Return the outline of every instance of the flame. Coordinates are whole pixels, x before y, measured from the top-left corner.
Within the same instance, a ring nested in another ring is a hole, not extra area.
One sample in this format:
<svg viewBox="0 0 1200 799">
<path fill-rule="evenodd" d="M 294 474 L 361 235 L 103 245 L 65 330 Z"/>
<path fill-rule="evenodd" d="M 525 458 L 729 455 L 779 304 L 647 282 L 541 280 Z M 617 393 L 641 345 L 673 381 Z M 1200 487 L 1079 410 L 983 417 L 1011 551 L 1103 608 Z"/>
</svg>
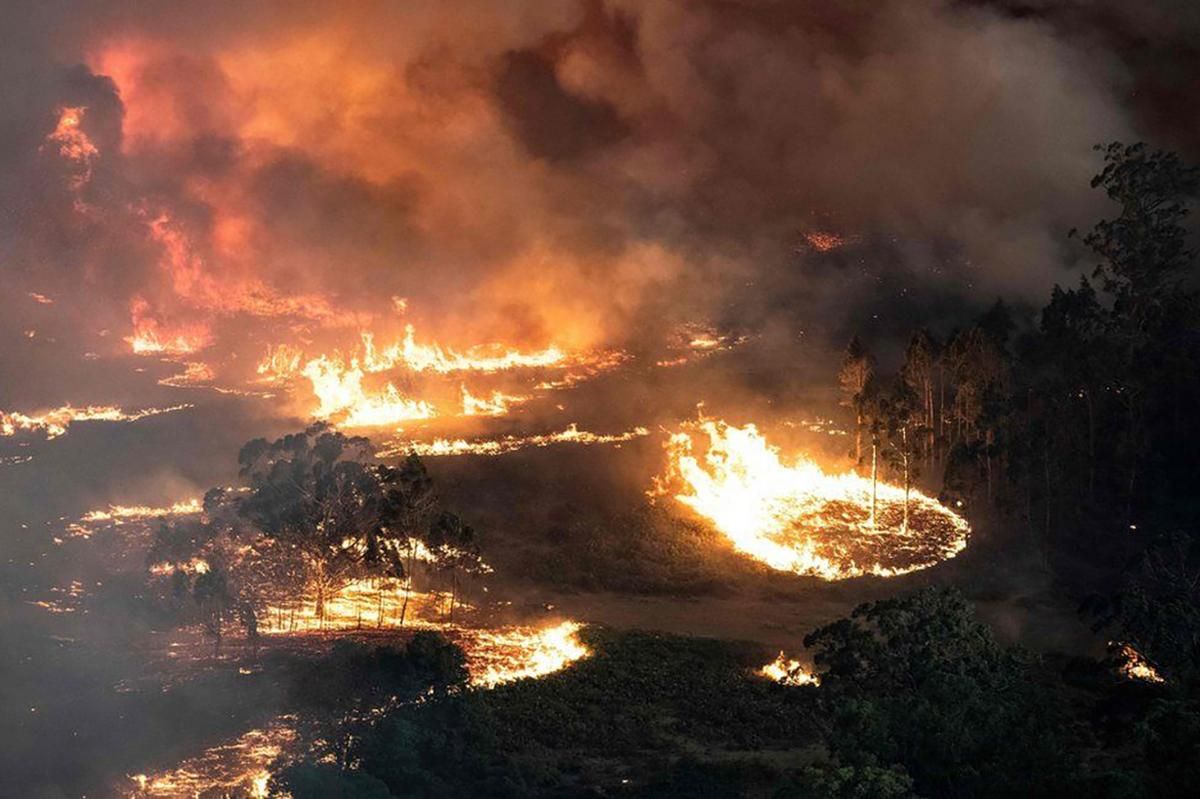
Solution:
<svg viewBox="0 0 1200 799">
<path fill-rule="evenodd" d="M 526 401 L 528 397 L 505 394 L 499 391 L 493 391 L 490 397 L 479 398 L 472 395 L 464 384 L 461 388 L 463 416 L 502 416 L 508 413 L 510 406 Z"/>
<path fill-rule="evenodd" d="M 168 413 L 193 407 L 188 404 L 159 408 L 150 408 L 137 411 L 126 411 L 114 406 L 89 406 L 77 408 L 69 404 L 55 409 L 45 410 L 29 415 L 21 413 L 0 411 L 0 436 L 12 436 L 19 432 L 43 432 L 47 439 L 52 439 L 65 434 L 72 423 L 83 421 L 113 421 L 130 422 L 156 415 Z"/>
<path fill-rule="evenodd" d="M 1165 680 L 1151 663 L 1131 644 L 1123 642 L 1110 642 L 1110 647 L 1114 652 L 1119 663 L 1118 669 L 1120 674 L 1128 679 L 1154 683 L 1164 683 Z"/>
<path fill-rule="evenodd" d="M 297 741 L 292 717 L 281 716 L 262 728 L 250 730 L 228 743 L 213 747 L 171 769 L 152 775 L 131 775 L 122 793 L 130 799 L 142 799 L 239 794 L 239 789 L 252 797 L 265 797 L 271 774 L 268 767 Z M 466 652 L 471 685 L 489 688 L 516 680 L 541 677 L 560 670 L 591 653 L 578 639 L 580 624 L 572 620 L 539 627 L 524 626 L 485 630 L 459 629 L 454 635 Z"/>
<path fill-rule="evenodd" d="M 99 150 L 81 127 L 87 108 L 83 106 L 59 108 L 59 120 L 53 132 L 47 135 L 46 142 L 58 145 L 58 155 L 75 163 L 79 170 L 71 177 L 70 184 L 73 191 L 79 192 L 91 181 L 93 160 L 99 156 Z M 82 210 L 83 206 L 77 201 L 76 208 Z"/>
<path fill-rule="evenodd" d="M 178 501 L 168 506 L 158 507 L 139 505 L 109 505 L 106 509 L 89 511 L 81 517 L 80 521 L 89 523 L 104 522 L 123 523 L 177 515 L 199 514 L 203 510 L 201 498 L 190 498 Z"/>
<path fill-rule="evenodd" d="M 297 737 L 288 717 L 283 717 L 262 728 L 248 731 L 231 742 L 210 748 L 198 756 L 185 760 L 173 769 L 152 775 L 139 774 L 129 777 L 131 784 L 123 793 L 131 799 L 193 797 L 211 794 L 219 790 L 221 795 L 247 795 L 256 799 L 265 799 L 270 775 L 268 768 Z"/>
<path fill-rule="evenodd" d="M 302 367 L 303 353 L 300 349 L 286 344 L 282 344 L 276 347 L 268 346 L 267 354 L 257 366 L 256 371 L 262 382 L 276 382 L 290 379 L 300 372 Z"/>
<path fill-rule="evenodd" d="M 373 332 L 360 331 L 360 346 L 348 356 L 335 352 L 306 359 L 302 350 L 287 344 L 271 347 L 255 369 L 261 382 L 285 382 L 300 374 L 308 379 L 319 404 L 312 415 L 333 420 L 343 427 L 379 427 L 407 421 L 430 419 L 440 415 L 427 400 L 404 396 L 392 381 L 375 391 L 363 387 L 365 376 L 400 369 L 412 374 L 428 372 L 439 375 L 467 372 L 479 374 L 546 368 L 579 368 L 557 381 L 542 381 L 535 387 L 543 390 L 569 386 L 624 361 L 623 355 L 581 353 L 571 357 L 557 347 L 527 352 L 496 344 L 474 346 L 463 352 L 433 344 L 417 343 L 413 326 L 409 324 L 401 341 L 382 349 L 376 346 Z M 513 405 L 529 400 L 529 396 L 493 391 L 490 396 L 478 397 L 460 384 L 462 416 L 499 416 L 508 413 Z"/>
<path fill-rule="evenodd" d="M 184 372 L 160 379 L 157 384 L 174 387 L 202 385 L 213 380 L 215 375 L 211 367 L 202 362 L 186 362 L 184 366 Z"/>
<path fill-rule="evenodd" d="M 172 328 L 168 328 L 152 315 L 149 303 L 143 297 L 135 296 L 130 303 L 131 322 L 133 326 L 133 334 L 125 339 L 135 354 L 151 354 L 184 355 L 193 353 L 208 346 L 213 338 L 207 324 L 199 323 Z"/>
<path fill-rule="evenodd" d="M 481 629 L 432 619 L 447 614 L 449 597 L 435 592 L 410 591 L 405 607 L 405 584 L 403 580 L 362 578 L 351 581 L 324 601 L 324 617 L 317 614 L 315 600 L 309 599 L 297 604 L 268 606 L 260 618 L 259 632 L 268 635 L 279 635 L 371 629 L 399 629 L 402 625 L 408 629 L 435 629 L 446 633 L 462 647 L 467 656 L 472 685 L 489 687 L 519 679 L 541 676 L 557 671 L 590 653 L 577 637 L 582 625 L 572 620 L 546 626 L 521 626 Z M 472 606 L 459 603 L 459 610 L 471 612 Z"/>
<path fill-rule="evenodd" d="M 759 674 L 781 684 L 790 686 L 813 685 L 820 685 L 820 678 L 797 660 L 788 658 L 781 650 L 776 659 L 759 669 Z"/>
<path fill-rule="evenodd" d="M 360 629 L 396 629 L 402 627 L 424 629 L 443 629 L 448 626 L 431 620 L 448 610 L 449 597 L 436 592 L 406 591 L 404 581 L 390 578 L 359 578 L 350 581 L 324 599 L 324 614 L 317 613 L 317 603 L 312 590 L 308 591 L 306 598 L 298 602 L 271 603 L 264 609 L 259 624 L 259 632 L 265 635 L 278 635 L 341 631 Z M 459 603 L 457 608 L 469 610 L 469 606 Z"/>
<path fill-rule="evenodd" d="M 54 304 L 54 300 L 48 296 L 35 292 L 28 292 L 27 295 L 37 303 L 45 305 Z"/>
<path fill-rule="evenodd" d="M 176 388 L 201 388 L 210 390 L 220 394 L 252 397 L 269 398 L 274 397 L 272 393 L 225 387 L 213 384 L 216 375 L 212 367 L 202 362 L 189 361 L 185 363 L 183 372 L 161 378 L 156 382 L 160 385 Z"/>
<path fill-rule="evenodd" d="M 539 351 L 523 352 L 495 344 L 472 347 L 465 354 L 435 344 L 420 344 L 416 342 L 414 325 L 407 324 L 403 341 L 380 350 L 375 347 L 373 334 L 364 331 L 361 335 L 363 346 L 363 368 L 368 372 L 386 371 L 401 366 L 415 372 L 431 371 L 443 374 L 464 371 L 490 373 L 519 368 L 533 368 L 560 365 L 568 356 L 555 345 Z"/>
<path fill-rule="evenodd" d="M 366 427 L 393 425 L 403 421 L 433 418 L 436 414 L 430 403 L 403 397 L 393 384 L 389 383 L 379 392 L 369 393 L 362 386 L 364 373 L 356 360 L 347 365 L 340 360 L 322 356 L 308 362 L 302 373 L 311 381 L 313 390 L 320 403 L 313 415 L 322 418 L 338 417 L 338 423 L 345 427 Z"/>
<path fill-rule="evenodd" d="M 473 685 L 490 687 L 520 679 L 540 677 L 561 670 L 576 661 L 589 655 L 590 651 L 577 637 L 582 624 L 572 621 L 565 621 L 558 624 L 542 627 L 519 627 L 494 630 L 474 630 L 464 643 Z"/>
<path fill-rule="evenodd" d="M 904 502 L 904 488 L 880 482 L 877 487 L 880 525 L 874 528 L 870 521 L 872 482 L 852 473 L 829 475 L 813 462 L 800 457 L 788 465 L 781 460 L 779 450 L 768 444 L 752 423 L 738 429 L 722 421 L 701 420 L 697 428 L 710 439 L 703 462 L 694 455 L 692 436 L 685 431 L 672 435 L 667 445 L 669 463 L 666 477 L 658 480 L 652 495 L 667 493 L 672 485 L 681 487 L 675 498 L 706 518 L 742 552 L 775 569 L 834 580 L 866 574 L 890 576 L 918 569 L 957 554 L 965 547 L 969 527 L 963 519 L 933 499 L 915 491 L 910 491 L 910 530 L 898 530 Z M 869 551 L 885 545 L 896 549 L 906 562 L 899 565 L 882 565 Z"/>
<path fill-rule="evenodd" d="M 485 439 L 473 440 L 440 438 L 431 442 L 397 441 L 390 442 L 376 454 L 379 458 L 386 458 L 409 454 L 423 456 L 482 455 L 492 456 L 505 454 L 529 447 L 544 447 L 559 443 L 596 444 L 618 444 L 649 435 L 649 430 L 644 427 L 637 427 L 625 432 L 614 434 L 600 434 L 579 430 L 577 425 L 573 423 L 564 430 L 554 433 L 524 436 L 507 436 L 497 439 Z"/>
<path fill-rule="evenodd" d="M 83 106 L 77 107 L 64 107 L 59 110 L 59 117 L 55 130 L 47 136 L 47 140 L 59 144 L 59 154 L 65 158 L 86 163 L 99 154 L 98 150 L 81 127 L 87 108 Z"/>
<path fill-rule="evenodd" d="M 149 570 L 152 575 L 159 576 L 168 576 L 176 573 L 191 574 L 206 574 L 210 569 L 210 564 L 202 558 L 193 558 L 186 562 L 177 564 L 165 562 L 157 563 L 150 566 Z"/>
</svg>

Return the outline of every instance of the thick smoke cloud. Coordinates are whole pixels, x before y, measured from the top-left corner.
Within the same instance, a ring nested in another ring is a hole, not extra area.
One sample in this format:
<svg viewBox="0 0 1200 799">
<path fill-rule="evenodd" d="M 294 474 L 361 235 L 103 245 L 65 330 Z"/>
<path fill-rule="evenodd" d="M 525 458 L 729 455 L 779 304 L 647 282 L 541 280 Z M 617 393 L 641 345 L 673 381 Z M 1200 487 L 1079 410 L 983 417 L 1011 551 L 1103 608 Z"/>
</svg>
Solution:
<svg viewBox="0 0 1200 799">
<path fill-rule="evenodd" d="M 1063 233 L 1104 210 L 1085 185 L 1097 166 L 1090 144 L 1140 135 L 1144 125 L 1125 100 L 1136 88 L 1120 57 L 1062 35 L 1052 15 L 1073 13 L 1071 4 L 1034 4 L 1026 14 L 1004 6 L 939 2 L 850 4 L 620 2 L 571 3 L 257 4 L 250 10 L 200 4 L 153 15 L 114 4 L 48 6 L 13 27 L 27 42 L 6 57 L 33 88 L 6 90 L 4 197 L 12 207 L 5 260 L 33 285 L 80 280 L 95 293 L 81 317 L 119 343 L 133 295 L 144 297 L 166 325 L 215 316 L 217 333 L 285 321 L 307 332 L 390 317 L 392 296 L 408 297 L 411 315 L 452 339 L 490 338 L 583 346 L 648 334 L 651 321 L 713 320 L 833 335 L 885 299 L 913 314 L 962 295 L 983 304 L 999 293 L 1034 302 L 1075 263 Z M 80 214 L 62 164 L 42 146 L 59 106 L 87 106 L 83 128 L 99 148 Z M 149 223 L 164 215 L 180 241 L 181 257 L 218 292 L 181 280 Z M 829 253 L 813 251 L 806 235 L 834 232 L 850 243 Z M 1145 38 L 1155 40 L 1166 5 L 1143 16 Z"/>
</svg>

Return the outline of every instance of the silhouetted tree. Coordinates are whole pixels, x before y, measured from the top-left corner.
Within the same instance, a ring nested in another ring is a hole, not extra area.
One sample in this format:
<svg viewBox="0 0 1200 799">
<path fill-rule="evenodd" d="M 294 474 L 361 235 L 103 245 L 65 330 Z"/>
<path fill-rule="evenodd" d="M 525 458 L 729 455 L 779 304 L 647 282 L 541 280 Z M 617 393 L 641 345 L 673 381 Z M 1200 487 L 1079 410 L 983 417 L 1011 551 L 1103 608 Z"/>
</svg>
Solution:
<svg viewBox="0 0 1200 799">
<path fill-rule="evenodd" d="M 855 459 L 856 467 L 862 463 L 862 434 L 864 426 L 864 406 L 867 400 L 868 388 L 874 374 L 875 362 L 873 357 L 867 350 L 858 336 L 853 336 L 849 343 L 843 358 L 839 374 L 839 381 L 843 395 L 842 404 L 846 407 L 851 408 L 855 415 Z"/>
</svg>

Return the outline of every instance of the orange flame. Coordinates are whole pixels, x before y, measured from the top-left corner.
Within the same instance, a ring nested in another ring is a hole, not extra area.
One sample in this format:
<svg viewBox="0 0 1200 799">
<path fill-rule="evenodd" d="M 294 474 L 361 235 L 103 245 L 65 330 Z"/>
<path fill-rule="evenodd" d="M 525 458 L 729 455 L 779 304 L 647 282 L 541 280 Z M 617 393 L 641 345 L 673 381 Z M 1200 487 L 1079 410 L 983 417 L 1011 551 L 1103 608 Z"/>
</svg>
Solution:
<svg viewBox="0 0 1200 799">
<path fill-rule="evenodd" d="M 440 438 L 431 442 L 401 441 L 390 442 L 376 454 L 379 458 L 386 458 L 409 454 L 422 456 L 483 455 L 491 456 L 500 455 L 531 447 L 545 447 L 559 443 L 594 444 L 618 444 L 649 435 L 649 430 L 641 426 L 625 432 L 614 434 L 600 434 L 578 429 L 577 425 L 573 423 L 564 430 L 553 433 L 524 436 L 507 436 L 497 439 L 482 439 L 473 441 Z"/>
<path fill-rule="evenodd" d="M 55 409 L 47 410 L 28 415 L 21 413 L 0 411 L 0 436 L 12 436 L 19 432 L 42 432 L 48 440 L 65 434 L 72 423 L 83 421 L 115 421 L 130 422 L 157 415 L 190 408 L 191 405 L 185 404 L 161 408 L 150 408 L 137 411 L 126 411 L 114 406 L 88 406 L 78 408 L 68 404 Z"/>
<path fill-rule="evenodd" d="M 199 323 L 173 328 L 168 328 L 152 315 L 149 303 L 143 297 L 135 296 L 130 305 L 131 321 L 134 329 L 133 334 L 125 339 L 135 354 L 151 354 L 184 355 L 193 353 L 208 346 L 213 338 L 207 324 Z"/>
<path fill-rule="evenodd" d="M 59 118 L 55 129 L 47 137 L 47 141 L 56 144 L 60 156 L 73 162 L 78 165 L 78 171 L 71 179 L 72 190 L 79 191 L 90 181 L 92 174 L 92 161 L 100 155 L 98 149 L 81 127 L 87 109 L 83 106 L 76 107 L 64 107 L 59 110 Z"/>
<path fill-rule="evenodd" d="M 782 650 L 776 659 L 762 667 L 758 673 L 767 678 L 787 686 L 820 685 L 820 678 L 797 660 L 788 658 Z"/>
<path fill-rule="evenodd" d="M 963 518 L 918 491 L 909 492 L 910 514 L 914 521 L 909 530 L 877 528 L 870 523 L 872 481 L 851 473 L 832 476 L 808 459 L 798 458 L 789 464 L 782 461 L 778 449 L 768 444 L 752 423 L 738 429 L 722 421 L 702 420 L 698 429 L 708 437 L 708 449 L 702 461 L 693 454 L 692 436 L 685 432 L 674 434 L 667 443 L 669 465 L 666 478 L 658 480 L 652 495 L 668 493 L 670 485 L 680 487 L 675 498 L 712 522 L 736 549 L 777 570 L 806 574 L 832 580 L 868 574 L 890 576 L 922 568 L 957 554 L 965 547 L 969 528 Z M 848 554 L 854 543 L 871 545 L 888 543 L 905 553 L 908 563 L 887 566 Z M 879 482 L 877 489 L 880 519 L 891 520 L 902 512 L 906 492 L 900 487 Z M 855 539 L 848 545 L 831 539 L 835 535 Z"/>
</svg>

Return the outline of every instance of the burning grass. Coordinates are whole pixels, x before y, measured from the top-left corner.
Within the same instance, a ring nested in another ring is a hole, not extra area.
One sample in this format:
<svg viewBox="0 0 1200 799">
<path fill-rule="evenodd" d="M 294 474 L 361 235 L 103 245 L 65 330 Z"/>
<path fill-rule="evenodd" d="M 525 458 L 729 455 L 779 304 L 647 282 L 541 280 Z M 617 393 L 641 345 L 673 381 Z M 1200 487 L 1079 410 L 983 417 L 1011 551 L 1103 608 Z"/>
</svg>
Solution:
<svg viewBox="0 0 1200 799">
<path fill-rule="evenodd" d="M 9 437 L 21 432 L 42 433 L 48 440 L 64 435 L 73 423 L 90 421 L 134 422 L 148 417 L 191 408 L 191 404 L 183 404 L 166 407 L 127 411 L 118 407 L 93 405 L 82 407 L 67 404 L 57 408 L 39 411 L 30 414 L 0 411 L 0 436 Z"/>
<path fill-rule="evenodd" d="M 956 555 L 966 546 L 969 527 L 963 518 L 925 494 L 884 483 L 876 484 L 851 472 L 833 476 L 805 458 L 786 460 L 751 424 L 738 428 L 721 421 L 702 420 L 697 428 L 707 439 L 705 454 L 697 457 L 692 433 L 678 432 L 667 443 L 669 464 L 665 477 L 659 479 L 652 495 L 672 493 L 676 499 L 710 521 L 738 550 L 773 568 L 833 580 L 865 575 L 892 576 L 920 569 Z"/>
</svg>

